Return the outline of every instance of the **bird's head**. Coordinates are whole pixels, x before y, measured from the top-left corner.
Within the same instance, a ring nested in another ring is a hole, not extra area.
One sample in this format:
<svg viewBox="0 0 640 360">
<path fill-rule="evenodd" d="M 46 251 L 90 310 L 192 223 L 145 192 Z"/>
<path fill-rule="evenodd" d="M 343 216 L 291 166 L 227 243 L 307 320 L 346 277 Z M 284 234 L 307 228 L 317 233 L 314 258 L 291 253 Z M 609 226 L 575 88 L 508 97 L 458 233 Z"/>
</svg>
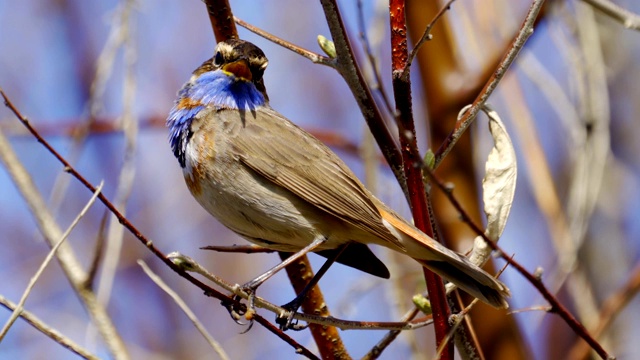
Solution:
<svg viewBox="0 0 640 360">
<path fill-rule="evenodd" d="M 247 111 L 252 111 L 261 106 L 268 106 L 268 98 L 263 81 L 263 74 L 268 64 L 268 60 L 262 51 L 252 43 L 237 39 L 231 39 L 218 43 L 213 57 L 205 62 L 194 71 L 191 78 L 178 93 L 178 97 L 167 119 L 167 125 L 170 131 L 170 140 L 173 151 L 183 168 L 187 165 L 185 161 L 186 147 L 192 135 L 191 124 L 194 118 L 203 110 L 207 108 L 238 110 L 242 112 Z"/>
<path fill-rule="evenodd" d="M 252 82 L 260 92 L 268 99 L 263 80 L 263 76 L 268 64 L 268 60 L 263 51 L 255 45 L 247 41 L 236 39 L 228 39 L 217 44 L 214 52 L 214 56 L 206 61 L 194 71 L 193 76 L 197 77 L 204 73 L 212 71 L 219 70 L 229 76 L 234 77 L 236 81 Z"/>
</svg>

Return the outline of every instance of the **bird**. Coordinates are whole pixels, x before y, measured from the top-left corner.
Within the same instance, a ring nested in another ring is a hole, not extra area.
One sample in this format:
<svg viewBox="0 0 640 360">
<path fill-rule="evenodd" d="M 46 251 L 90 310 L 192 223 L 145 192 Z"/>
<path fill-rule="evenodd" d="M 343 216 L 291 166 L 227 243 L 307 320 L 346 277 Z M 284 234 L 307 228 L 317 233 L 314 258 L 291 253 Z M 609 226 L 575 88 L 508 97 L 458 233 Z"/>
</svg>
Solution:
<svg viewBox="0 0 640 360">
<path fill-rule="evenodd" d="M 373 195 L 339 157 L 321 141 L 286 118 L 270 106 L 263 76 L 269 61 L 260 48 L 247 40 L 229 39 L 217 43 L 213 56 L 196 69 L 189 80 L 178 92 L 176 101 L 166 121 L 171 148 L 181 167 L 187 187 L 199 204 L 222 224 L 250 242 L 273 250 L 295 253 L 311 245 L 313 251 L 328 258 L 343 250 L 336 261 L 378 277 L 390 278 L 387 266 L 370 250 L 369 245 L 379 245 L 406 255 L 474 297 L 496 308 L 509 308 L 506 299 L 511 295 L 507 286 L 459 254 L 447 248 L 422 232 Z"/>
</svg>

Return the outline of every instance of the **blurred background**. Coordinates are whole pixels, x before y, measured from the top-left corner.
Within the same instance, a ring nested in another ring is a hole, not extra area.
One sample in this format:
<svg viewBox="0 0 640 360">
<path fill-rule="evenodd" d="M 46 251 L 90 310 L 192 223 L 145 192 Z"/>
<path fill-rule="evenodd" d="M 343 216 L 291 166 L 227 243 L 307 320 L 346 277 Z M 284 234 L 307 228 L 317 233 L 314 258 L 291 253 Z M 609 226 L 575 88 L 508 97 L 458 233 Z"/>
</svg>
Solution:
<svg viewBox="0 0 640 360">
<path fill-rule="evenodd" d="M 541 267 L 545 283 L 592 332 L 606 320 L 612 321 L 597 340 L 619 359 L 639 358 L 640 301 L 636 296 L 640 280 L 640 125 L 640 34 L 605 16 L 582 1 L 557 1 L 547 4 L 530 40 L 489 102 L 501 116 L 514 143 L 518 158 L 518 184 L 511 215 L 500 244 L 531 272 Z M 220 225 L 193 200 L 184 183 L 179 165 L 170 150 L 164 122 L 178 90 L 196 67 L 212 55 L 215 41 L 205 7 L 200 1 L 146 1 L 0 0 L 0 87 L 46 139 L 94 185 L 104 180 L 104 192 L 162 252 L 181 251 L 231 283 L 244 283 L 280 261 L 276 254 L 220 254 L 199 250 L 200 246 L 247 244 Z M 245 334 L 218 303 L 168 269 L 113 219 L 108 219 L 106 251 L 94 287 L 134 359 L 212 358 L 211 349 L 172 300 L 145 275 L 136 261 L 142 258 L 184 299 L 232 359 L 299 358 L 292 348 L 258 325 Z M 422 48 L 412 73 L 415 117 L 421 151 L 436 150 L 453 126 L 458 111 L 475 98 L 513 38 L 530 4 L 526 1 L 491 0 L 482 2 L 458 0 L 433 31 L 434 38 Z M 371 157 L 372 139 L 349 89 L 336 71 L 313 63 L 241 28 L 240 36 L 259 45 L 270 60 L 264 79 L 273 107 L 332 147 L 376 195 L 407 218 L 411 216 L 399 186 L 379 155 Z M 487 359 L 583 357 L 576 335 L 557 316 L 543 312 L 546 302 L 517 272 L 508 268 L 502 277 L 512 290 L 511 313 L 476 307 L 473 319 Z M 411 295 L 424 290 L 421 269 L 409 259 L 374 249 L 389 265 L 393 278 L 387 282 L 336 264 L 319 283 L 334 317 L 372 321 L 396 321 L 411 305 Z M 49 249 L 25 200 L 3 165 L 0 170 L 0 294 L 16 303 Z M 28 133 L 7 108 L 0 107 L 0 127 L 63 231 L 92 196 Z M 51 262 L 25 304 L 26 310 L 104 359 L 110 356 L 57 262 Z M 230 0 L 237 17 L 307 49 L 319 52 L 316 35 L 330 36 L 321 7 L 316 1 L 269 0 L 263 2 Z M 440 178 L 455 185 L 455 193 L 478 223 L 482 223 L 481 178 L 492 141 L 482 115 L 438 170 Z M 76 356 L 18 319 L 0 345 L 0 358 L 65 359 Z M 362 1 L 363 24 L 387 94 L 391 95 L 388 2 Z M 105 208 L 97 202 L 73 231 L 67 241 L 85 268 L 91 264 Z M 440 230 L 450 247 L 462 252 L 470 248 L 474 235 L 437 191 L 433 200 Z M 382 358 L 431 358 L 434 352 L 431 327 L 404 333 L 382 354 Z M 374 76 L 358 35 L 362 29 L 356 1 L 341 1 L 340 7 L 359 61 L 373 85 Z M 408 24 L 415 43 L 441 4 L 409 1 Z M 384 335 L 383 331 L 341 331 L 351 356 L 362 357 Z M 284 272 L 260 288 L 259 295 L 279 305 L 295 296 Z M 307 331 L 287 333 L 313 351 L 313 340 Z M 638 14 L 640 3 L 632 0 L 615 0 L 620 5 Z M 321 258 L 310 255 L 314 268 L 320 268 Z M 11 311 L 2 310 L 0 320 L 4 325 Z"/>
</svg>

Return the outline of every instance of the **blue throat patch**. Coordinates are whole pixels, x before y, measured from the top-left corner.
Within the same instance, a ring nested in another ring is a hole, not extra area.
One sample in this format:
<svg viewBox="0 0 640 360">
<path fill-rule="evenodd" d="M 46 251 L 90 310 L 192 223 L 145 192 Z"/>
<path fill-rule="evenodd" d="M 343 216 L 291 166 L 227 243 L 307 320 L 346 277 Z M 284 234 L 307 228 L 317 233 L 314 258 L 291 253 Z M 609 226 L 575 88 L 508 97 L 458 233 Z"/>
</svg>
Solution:
<svg viewBox="0 0 640 360">
<path fill-rule="evenodd" d="M 258 107 L 266 105 L 265 96 L 250 82 L 241 80 L 220 70 L 216 70 L 201 74 L 198 78 L 185 84 L 178 93 L 178 98 L 170 112 L 166 122 L 169 132 L 169 139 L 174 154 L 183 168 L 185 167 L 185 157 L 186 147 L 192 135 L 191 124 L 196 115 L 202 110 L 208 107 L 212 107 L 216 109 L 234 109 L 248 111 L 253 111 Z"/>
</svg>

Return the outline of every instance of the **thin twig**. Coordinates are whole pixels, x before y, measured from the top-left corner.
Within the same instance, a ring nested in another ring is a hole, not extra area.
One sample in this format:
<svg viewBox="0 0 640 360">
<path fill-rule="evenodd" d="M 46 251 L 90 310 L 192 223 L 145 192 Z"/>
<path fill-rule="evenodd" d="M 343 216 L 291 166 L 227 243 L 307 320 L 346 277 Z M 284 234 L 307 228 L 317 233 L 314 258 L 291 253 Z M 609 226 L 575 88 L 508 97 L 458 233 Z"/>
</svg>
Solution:
<svg viewBox="0 0 640 360">
<path fill-rule="evenodd" d="M 132 192 L 136 167 L 135 160 L 136 142 L 138 131 L 138 120 L 134 110 L 136 102 L 136 80 L 135 69 L 137 57 L 133 19 L 129 15 L 129 11 L 123 11 L 120 21 L 121 33 L 123 45 L 125 69 L 122 88 L 122 96 L 123 108 L 121 121 L 124 134 L 125 144 L 123 159 L 114 201 L 114 205 L 125 215 L 127 202 Z M 102 261 L 102 267 L 99 277 L 97 293 L 99 301 L 103 304 L 108 304 L 111 296 L 112 289 L 120 259 L 123 240 L 124 229 L 118 222 L 116 216 L 111 216 L 107 230 L 106 245 Z M 127 0 L 132 7 L 135 0 Z"/>
<path fill-rule="evenodd" d="M 54 341 L 78 355 L 83 358 L 93 360 L 101 359 L 74 342 L 63 334 L 47 325 L 33 314 L 25 310 L 21 310 L 20 317 L 36 329 Z M 17 309 L 17 305 L 4 297 L 5 296 L 0 295 L 0 304 L 9 310 L 14 311 Z"/>
<path fill-rule="evenodd" d="M 34 275 L 30 280 L 23 294 L 13 312 L 0 332 L 0 343 L 4 339 L 10 328 L 21 313 L 28 297 L 36 283 L 56 253 L 58 249 L 67 238 L 79 222 L 96 200 L 98 194 L 101 192 L 104 182 L 101 182 L 92 196 L 85 206 L 76 217 L 62 235 L 62 236 L 51 249 Z"/>
<path fill-rule="evenodd" d="M 589 4 L 604 14 L 621 23 L 622 23 L 625 28 L 633 30 L 640 31 L 640 16 L 630 11 L 625 9 L 614 3 L 608 0 L 582 0 L 586 3 Z"/>
<path fill-rule="evenodd" d="M 159 287 L 169 295 L 185 314 L 221 359 L 228 360 L 229 357 L 221 346 L 208 332 L 204 326 L 193 312 L 180 296 L 172 289 L 155 273 L 148 266 L 143 260 L 138 260 L 138 264 L 140 265 L 147 276 Z"/>
<path fill-rule="evenodd" d="M 365 25 L 364 14 L 362 0 L 357 0 L 359 36 L 363 47 L 371 68 L 375 82 L 375 83 L 372 87 L 379 93 L 385 107 L 389 114 L 394 114 L 395 112 L 388 95 L 384 88 L 381 74 L 379 64 L 376 58 L 373 54 L 368 37 L 368 32 Z"/>
<path fill-rule="evenodd" d="M 105 210 L 102 217 L 100 222 L 95 246 L 92 259 L 90 263 L 90 266 L 87 272 L 87 276 L 84 282 L 84 286 L 87 288 L 93 288 L 94 283 L 96 275 L 100 267 L 105 241 L 105 232 L 107 220 L 109 212 Z"/>
<path fill-rule="evenodd" d="M 328 326 L 333 326 L 345 330 L 355 329 L 370 330 L 410 330 L 419 328 L 427 325 L 431 323 L 430 318 L 422 318 L 407 322 L 403 321 L 397 322 L 378 322 L 352 321 L 335 318 L 330 316 L 326 317 L 302 313 L 295 313 L 293 318 L 299 320 L 311 323 Z M 167 255 L 174 263 L 186 271 L 198 273 L 222 288 L 246 300 L 250 296 L 237 284 L 233 285 L 211 273 L 190 257 L 176 252 Z M 255 306 L 269 311 L 279 316 L 283 316 L 288 310 L 267 301 L 261 297 L 255 296 Z"/>
<path fill-rule="evenodd" d="M 410 53 L 407 62 L 406 66 L 401 77 L 405 77 L 409 72 L 412 64 L 418 52 L 425 42 L 432 39 L 431 31 L 440 18 L 449 10 L 452 4 L 456 0 L 449 0 L 441 9 L 435 16 L 433 20 L 428 24 L 423 34 Z"/>
<path fill-rule="evenodd" d="M 453 195 L 452 190 L 439 180 L 429 168 L 425 168 L 424 171 L 432 183 L 436 185 L 444 194 L 457 211 L 461 218 L 477 235 L 482 237 L 492 249 L 498 253 L 500 257 L 513 267 L 535 287 L 539 292 L 549 303 L 551 308 L 548 312 L 558 314 L 575 333 L 583 339 L 604 359 L 608 359 L 612 358 L 596 340 L 591 336 L 587 330 L 569 311 L 547 288 L 541 280 L 533 274 L 529 272 L 518 262 L 501 249 L 501 247 L 487 237 L 484 232 L 472 219 Z"/>
<path fill-rule="evenodd" d="M 545 0 L 534 0 L 522 25 L 517 35 L 510 45 L 508 50 L 500 62 L 497 68 L 485 85 L 474 101 L 472 105 L 462 118 L 458 120 L 452 132 L 442 144 L 435 154 L 435 159 L 434 168 L 436 168 L 450 151 L 473 121 L 482 107 L 486 102 L 497 86 L 510 66 L 533 32 L 533 27 L 536 19 Z"/>
<path fill-rule="evenodd" d="M 368 352 L 363 356 L 361 360 L 373 360 L 377 359 L 388 346 L 397 338 L 401 331 L 397 330 L 391 330 Z M 419 312 L 418 308 L 414 307 L 414 308 L 407 312 L 401 319 L 401 321 L 409 321 L 415 317 Z"/>
<path fill-rule="evenodd" d="M 597 338 L 604 334 L 619 314 L 640 291 L 640 263 L 635 266 L 626 284 L 617 291 L 611 295 L 604 301 L 596 324 L 591 330 L 592 335 Z M 588 358 L 589 350 L 588 345 L 583 342 L 576 342 L 571 350 L 569 354 L 568 359 L 582 360 Z"/>
<path fill-rule="evenodd" d="M 78 296 L 112 355 L 116 359 L 128 359 L 129 355 L 123 340 L 117 331 L 104 306 L 98 302 L 96 297 L 92 290 L 85 287 L 86 274 L 80 262 L 74 253 L 72 248 L 66 243 L 62 243 L 57 251 L 56 256 L 63 271 Z M 2 132 L 0 130 L 0 155 L 9 173 L 29 207 L 42 233 L 50 246 L 54 246 L 55 242 L 62 237 L 62 231 L 47 207 L 45 201 Z M 54 154 L 58 159 L 62 159 L 65 169 L 72 169 L 69 163 L 60 156 L 30 125 L 26 118 L 22 116 L 0 88 L 0 92 L 6 105 L 48 150 Z M 95 193 L 98 189 L 82 178 L 84 184 L 89 185 L 90 192 Z M 104 203 L 105 198 L 101 192 L 97 196 Z M 69 170 L 79 174 L 75 170 Z"/>
<path fill-rule="evenodd" d="M 334 68 L 336 65 L 334 60 L 326 56 L 307 50 L 281 38 L 274 35 L 248 23 L 234 16 L 235 23 L 260 36 L 291 51 L 308 59 L 314 63 L 328 66 Z"/>
</svg>

